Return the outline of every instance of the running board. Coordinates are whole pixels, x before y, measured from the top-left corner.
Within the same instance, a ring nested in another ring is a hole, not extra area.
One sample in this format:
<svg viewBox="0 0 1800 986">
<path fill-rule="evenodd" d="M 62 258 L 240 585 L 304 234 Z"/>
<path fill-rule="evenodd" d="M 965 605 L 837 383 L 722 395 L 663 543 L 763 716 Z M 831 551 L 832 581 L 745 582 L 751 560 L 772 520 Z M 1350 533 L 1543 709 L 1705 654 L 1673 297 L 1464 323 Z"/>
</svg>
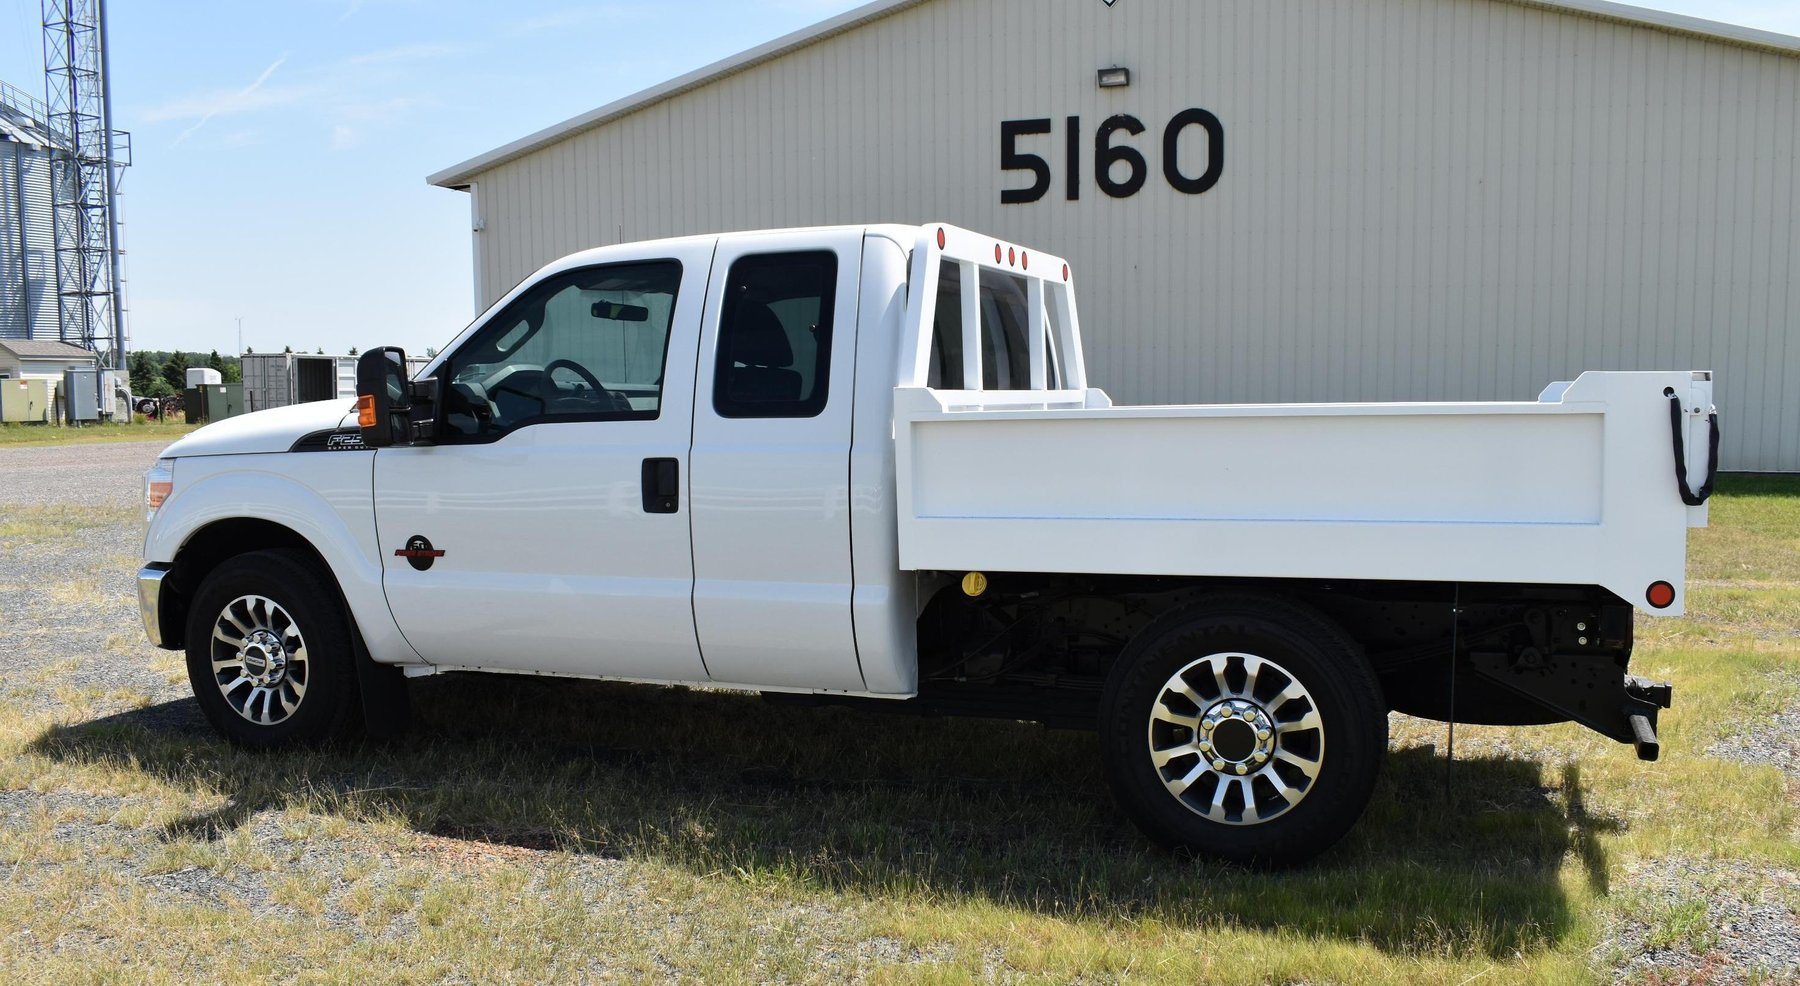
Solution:
<svg viewBox="0 0 1800 986">
<path fill-rule="evenodd" d="M 1551 710 L 1619 742 L 1633 744 L 1640 760 L 1654 762 L 1660 757 L 1660 744 L 1657 733 L 1658 712 L 1672 704 L 1672 685 L 1625 673 L 1610 656 L 1560 654 L 1532 662 L 1521 661 L 1504 652 L 1473 652 L 1468 655 L 1473 668 L 1483 676 Z"/>
</svg>

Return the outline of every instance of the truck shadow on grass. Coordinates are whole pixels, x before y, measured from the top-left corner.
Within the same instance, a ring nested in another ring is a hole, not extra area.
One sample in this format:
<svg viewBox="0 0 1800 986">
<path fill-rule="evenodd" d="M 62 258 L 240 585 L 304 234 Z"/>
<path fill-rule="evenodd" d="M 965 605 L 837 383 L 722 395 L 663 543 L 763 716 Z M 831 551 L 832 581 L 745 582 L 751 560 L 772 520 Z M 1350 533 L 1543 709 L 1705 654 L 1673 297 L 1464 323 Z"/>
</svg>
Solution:
<svg viewBox="0 0 1800 986">
<path fill-rule="evenodd" d="M 1246 927 L 1364 942 L 1397 954 L 1514 956 L 1555 945 L 1570 933 L 1574 916 L 1558 874 L 1573 852 L 1596 893 L 1606 890 L 1608 860 L 1597 836 L 1618 824 L 1584 809 L 1580 776 L 1570 767 L 1551 783 L 1537 762 L 1512 758 L 1458 760 L 1453 795 L 1446 797 L 1444 759 L 1422 748 L 1394 752 L 1367 815 L 1345 842 L 1306 869 L 1270 874 L 1178 858 L 1149 846 L 1113 805 L 1099 771 L 1094 736 L 1014 723 L 919 718 L 840 708 L 793 708 L 740 694 L 508 677 L 448 676 L 413 683 L 415 722 L 406 739 L 323 750 L 258 754 L 233 748 L 214 737 L 191 698 L 47 731 L 32 751 L 64 762 L 127 765 L 200 796 L 226 795 L 225 806 L 175 821 L 161 833 L 164 840 L 219 839 L 264 810 L 296 808 L 361 819 L 400 818 L 421 833 L 525 847 L 669 863 L 700 874 L 739 873 L 879 900 L 979 900 L 1062 918 L 1153 920 L 1177 927 Z"/>
</svg>

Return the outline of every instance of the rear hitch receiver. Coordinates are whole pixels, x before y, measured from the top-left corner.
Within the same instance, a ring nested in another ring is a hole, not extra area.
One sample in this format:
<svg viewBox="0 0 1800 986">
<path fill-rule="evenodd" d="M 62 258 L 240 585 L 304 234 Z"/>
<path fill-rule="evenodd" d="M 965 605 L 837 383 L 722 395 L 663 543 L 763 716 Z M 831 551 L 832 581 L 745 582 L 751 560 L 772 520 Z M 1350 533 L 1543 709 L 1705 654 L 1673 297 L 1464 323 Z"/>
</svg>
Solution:
<svg viewBox="0 0 1800 986">
<path fill-rule="evenodd" d="M 1633 743 L 1640 760 L 1656 761 L 1661 753 L 1656 724 L 1659 710 L 1672 706 L 1672 685 L 1624 673 L 1610 658 L 1599 655 L 1555 653 L 1532 665 L 1514 661 L 1505 653 L 1471 652 L 1470 660 L 1476 672 L 1574 721 L 1622 743 Z"/>
<path fill-rule="evenodd" d="M 1672 705 L 1672 686 L 1666 682 L 1655 682 L 1635 675 L 1625 675 L 1623 681 L 1628 702 L 1644 710 L 1629 713 L 1628 722 L 1632 735 L 1631 740 L 1641 761 L 1652 762 L 1659 760 L 1660 745 L 1657 733 L 1656 712 Z"/>
<path fill-rule="evenodd" d="M 1659 759 L 1660 747 L 1655 724 L 1646 714 L 1634 714 L 1629 716 L 1629 722 L 1633 735 L 1633 741 L 1639 760 L 1653 762 Z"/>
</svg>

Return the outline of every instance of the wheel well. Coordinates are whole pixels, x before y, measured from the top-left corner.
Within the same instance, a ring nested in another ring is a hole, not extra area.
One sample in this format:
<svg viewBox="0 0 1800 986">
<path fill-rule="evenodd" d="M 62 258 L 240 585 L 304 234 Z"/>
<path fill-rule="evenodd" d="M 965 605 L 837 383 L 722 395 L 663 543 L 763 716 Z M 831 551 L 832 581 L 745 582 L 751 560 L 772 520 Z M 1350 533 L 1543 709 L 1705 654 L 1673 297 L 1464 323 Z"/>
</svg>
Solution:
<svg viewBox="0 0 1800 986">
<path fill-rule="evenodd" d="M 211 523 L 192 534 L 175 557 L 172 584 L 166 586 L 161 617 L 167 647 L 178 648 L 185 646 L 185 633 L 189 603 L 207 575 L 229 558 L 255 551 L 281 548 L 297 550 L 305 555 L 326 574 L 331 570 L 311 542 L 294 530 L 276 522 L 254 518 L 232 518 Z"/>
</svg>

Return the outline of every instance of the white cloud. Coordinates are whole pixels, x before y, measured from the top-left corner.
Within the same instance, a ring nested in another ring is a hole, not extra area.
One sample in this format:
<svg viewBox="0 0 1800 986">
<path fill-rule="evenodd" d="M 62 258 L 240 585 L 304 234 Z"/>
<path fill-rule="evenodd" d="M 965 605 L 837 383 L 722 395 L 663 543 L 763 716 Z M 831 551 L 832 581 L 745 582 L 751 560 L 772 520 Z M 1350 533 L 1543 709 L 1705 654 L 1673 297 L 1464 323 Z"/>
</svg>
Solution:
<svg viewBox="0 0 1800 986">
<path fill-rule="evenodd" d="M 264 91 L 264 86 L 288 57 L 285 52 L 265 68 L 251 84 L 239 90 L 184 100 L 148 111 L 145 115 L 151 122 L 197 118 L 196 122 L 187 128 L 175 139 L 174 144 L 181 144 L 216 116 L 240 113 L 292 101 L 294 94 L 277 90 Z"/>
<path fill-rule="evenodd" d="M 138 115 L 152 123 L 176 121 L 188 123 L 173 142 L 179 146 L 217 117 L 249 117 L 277 110 L 321 115 L 331 129 L 331 147 L 341 148 L 360 138 L 372 125 L 397 119 L 437 102 L 430 93 L 405 91 L 418 85 L 419 72 L 411 63 L 450 55 L 467 49 L 447 43 L 417 43 L 353 56 L 321 65 L 295 68 L 285 53 L 264 69 L 254 81 L 241 89 L 189 95 L 150 108 Z M 221 141 L 227 146 L 243 146 L 256 131 L 244 124 L 240 130 Z"/>
</svg>

